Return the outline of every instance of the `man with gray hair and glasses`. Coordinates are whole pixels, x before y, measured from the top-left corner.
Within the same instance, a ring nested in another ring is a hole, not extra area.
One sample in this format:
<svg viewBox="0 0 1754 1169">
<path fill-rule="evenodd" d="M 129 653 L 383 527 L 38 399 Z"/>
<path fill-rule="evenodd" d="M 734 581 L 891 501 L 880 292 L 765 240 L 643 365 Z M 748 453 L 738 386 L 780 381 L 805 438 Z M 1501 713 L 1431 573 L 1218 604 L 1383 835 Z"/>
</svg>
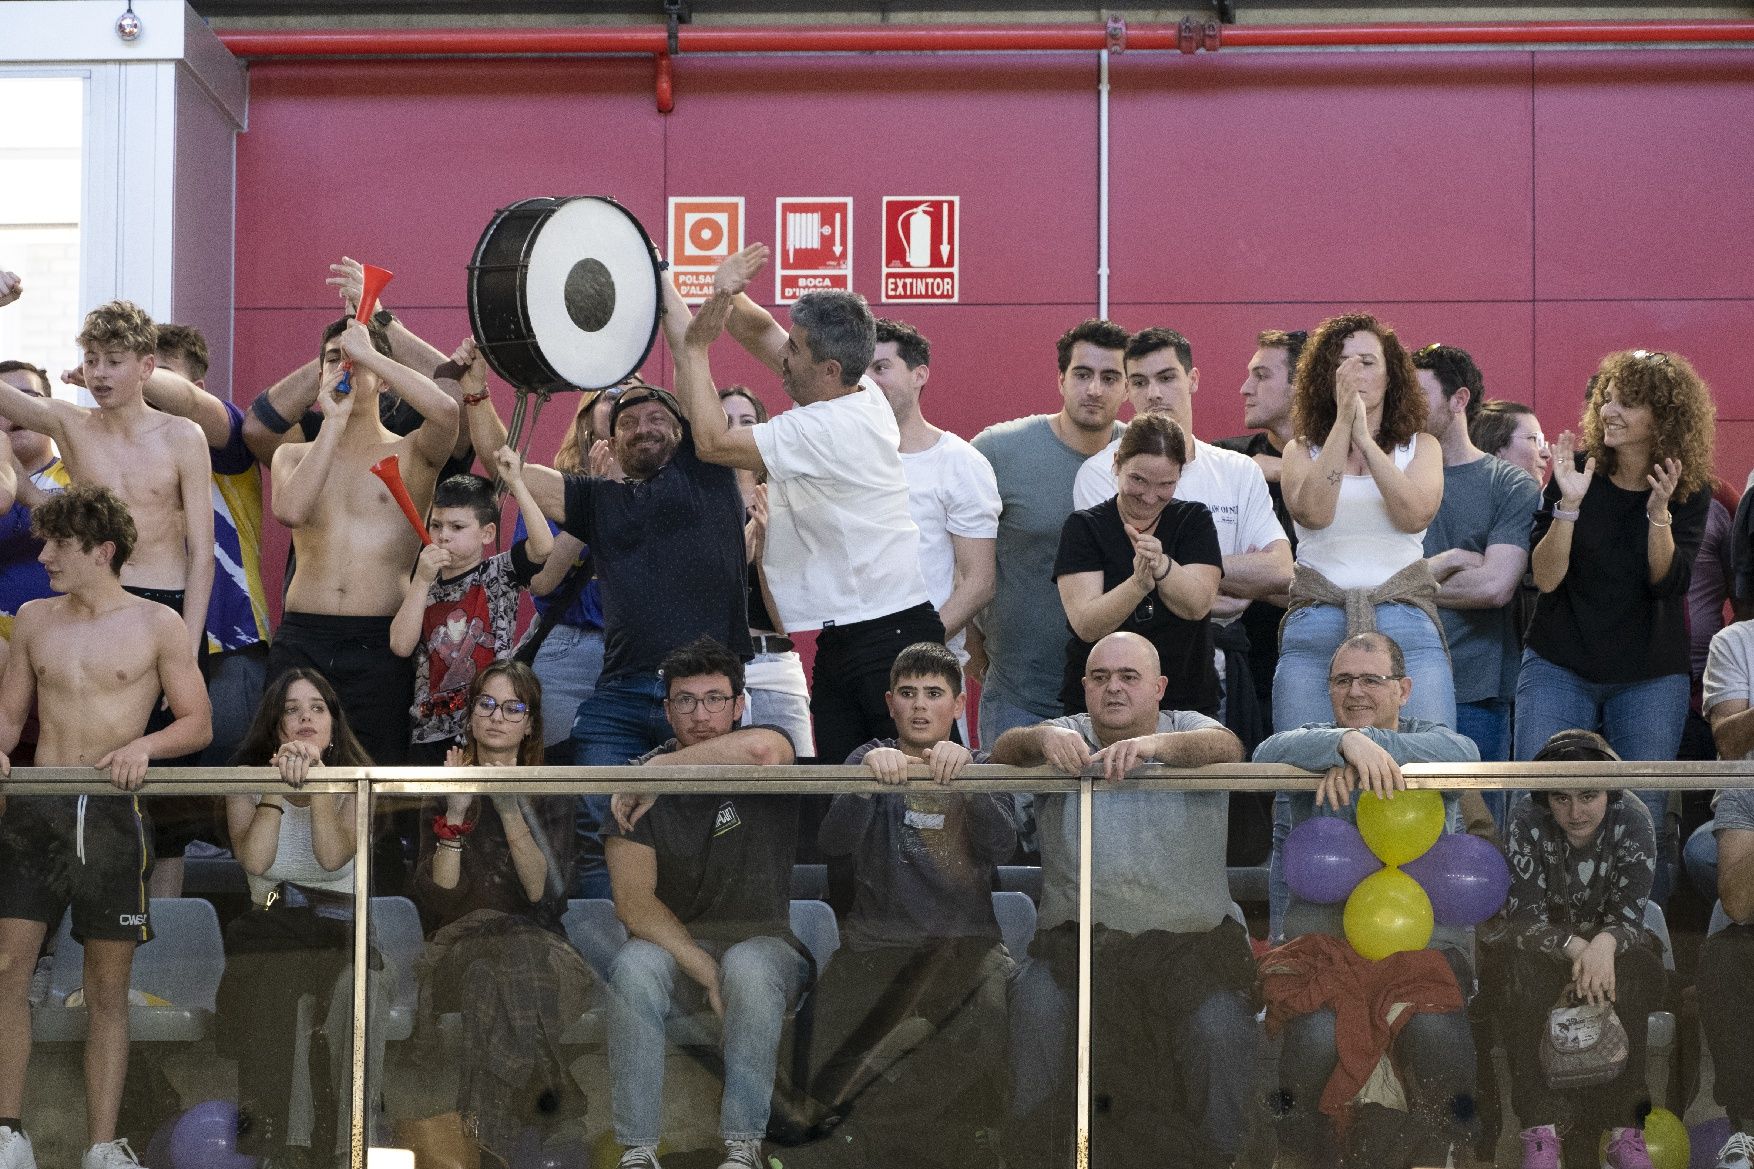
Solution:
<svg viewBox="0 0 1754 1169">
<path fill-rule="evenodd" d="M 765 474 L 769 495 L 762 569 L 777 611 L 771 614 L 788 634 L 819 629 L 811 703 L 818 759 L 836 764 L 869 740 L 897 735 L 884 698 L 891 666 L 899 651 L 919 641 L 944 641 L 944 627 L 929 597 L 919 563 L 917 529 L 911 517 L 895 417 L 879 387 L 864 376 L 875 349 L 875 321 L 862 297 L 841 290 L 807 293 L 791 309 L 789 330 L 743 292 L 769 256 L 767 245 L 755 244 L 726 259 L 715 275 L 713 296 L 700 309 L 676 358 L 676 394 L 692 425 L 702 459 Z M 795 406 L 754 427 L 729 429 L 708 368 L 707 350 L 726 328 L 749 352 L 777 373 Z"/>
</svg>

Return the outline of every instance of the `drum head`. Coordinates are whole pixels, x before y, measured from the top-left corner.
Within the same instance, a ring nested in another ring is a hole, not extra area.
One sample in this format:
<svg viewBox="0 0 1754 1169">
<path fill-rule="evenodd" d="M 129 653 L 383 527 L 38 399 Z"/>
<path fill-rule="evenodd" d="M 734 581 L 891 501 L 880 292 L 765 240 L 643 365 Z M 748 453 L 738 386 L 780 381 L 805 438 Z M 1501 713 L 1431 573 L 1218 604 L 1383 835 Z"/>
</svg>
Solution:
<svg viewBox="0 0 1754 1169">
<path fill-rule="evenodd" d="M 635 218 L 611 198 L 584 196 L 558 200 L 528 200 L 496 215 L 477 248 L 478 259 L 500 250 L 495 244 L 516 245 L 522 254 L 521 271 L 500 270 L 495 280 L 484 270 L 476 272 L 470 286 L 471 312 L 484 353 L 497 373 L 523 390 L 549 390 L 569 384 L 585 391 L 613 386 L 635 372 L 649 354 L 657 332 L 661 279 L 648 236 Z M 508 277 L 515 277 L 516 312 L 507 314 L 505 304 L 482 305 L 474 302 L 487 296 L 499 302 L 507 291 Z M 482 327 L 514 335 L 481 336 Z"/>
</svg>

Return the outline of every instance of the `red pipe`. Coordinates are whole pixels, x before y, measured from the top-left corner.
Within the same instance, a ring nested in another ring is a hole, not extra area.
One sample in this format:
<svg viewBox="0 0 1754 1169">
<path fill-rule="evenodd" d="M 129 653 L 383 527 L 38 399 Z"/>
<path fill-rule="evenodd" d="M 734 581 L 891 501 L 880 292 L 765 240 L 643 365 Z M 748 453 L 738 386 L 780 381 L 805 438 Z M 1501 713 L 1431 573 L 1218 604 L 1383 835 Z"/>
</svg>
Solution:
<svg viewBox="0 0 1754 1169">
<path fill-rule="evenodd" d="M 1218 51 L 1222 46 L 1287 48 L 1552 44 L 1593 45 L 1644 43 L 1754 42 L 1754 21 L 1538 22 L 1451 24 L 1394 23 L 1310 25 L 1225 25 L 1188 19 L 1177 24 L 1120 28 L 1113 41 L 1107 25 L 896 25 L 679 27 L 676 50 L 691 53 L 979 52 L 1098 51 L 1118 43 L 1135 50 Z M 668 29 L 664 26 L 586 27 L 563 29 L 508 28 L 221 31 L 219 38 L 235 56 L 248 59 L 291 57 L 408 57 L 594 55 L 653 55 L 655 100 L 661 113 L 674 107 L 674 81 Z"/>
<path fill-rule="evenodd" d="M 1300 25 L 1189 25 L 1204 47 L 1315 47 L 1429 45 L 1754 42 L 1754 21 L 1423 23 Z M 632 27 L 306 30 L 220 32 L 219 37 L 235 56 L 257 59 L 280 57 L 659 54 L 668 51 L 667 29 L 657 25 Z M 1108 46 L 1106 27 L 1098 25 L 901 25 L 680 27 L 678 51 L 699 53 L 950 52 L 1096 51 Z M 1125 35 L 1128 49 L 1170 50 L 1182 47 L 1183 25 L 1129 26 Z"/>
</svg>

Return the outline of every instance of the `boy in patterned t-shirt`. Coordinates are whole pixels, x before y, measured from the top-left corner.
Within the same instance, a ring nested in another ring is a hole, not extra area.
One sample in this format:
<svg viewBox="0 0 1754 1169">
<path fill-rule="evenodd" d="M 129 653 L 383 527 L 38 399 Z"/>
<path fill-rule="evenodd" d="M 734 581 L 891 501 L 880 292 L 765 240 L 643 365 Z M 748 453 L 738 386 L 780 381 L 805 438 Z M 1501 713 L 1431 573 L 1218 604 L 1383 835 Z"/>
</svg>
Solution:
<svg viewBox="0 0 1754 1169">
<path fill-rule="evenodd" d="M 430 521 L 433 543 L 422 551 L 403 601 L 390 626 L 391 647 L 398 655 L 415 658 L 416 671 L 409 764 L 440 763 L 466 726 L 468 689 L 477 671 L 512 651 L 519 588 L 527 586 L 550 552 L 554 540 L 523 480 L 522 459 L 509 447 L 498 452 L 497 465 L 523 516 L 530 535 L 505 552 L 483 559 L 483 550 L 496 541 L 499 511 L 490 481 L 473 474 L 451 476 L 436 487 Z"/>
</svg>

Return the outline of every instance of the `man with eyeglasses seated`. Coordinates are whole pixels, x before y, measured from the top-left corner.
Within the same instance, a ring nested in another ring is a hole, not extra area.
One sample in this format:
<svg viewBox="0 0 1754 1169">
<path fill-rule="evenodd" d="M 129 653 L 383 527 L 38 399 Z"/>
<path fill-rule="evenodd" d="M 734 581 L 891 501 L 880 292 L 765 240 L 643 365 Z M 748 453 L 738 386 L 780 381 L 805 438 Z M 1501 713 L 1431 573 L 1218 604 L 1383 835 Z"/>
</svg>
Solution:
<svg viewBox="0 0 1754 1169">
<path fill-rule="evenodd" d="M 1231 918 L 1225 859 L 1228 794 L 1222 790 L 1160 791 L 1101 790 L 1093 801 L 1093 1084 L 1100 1105 L 1092 1132 L 1093 1162 L 1113 1166 L 1184 1166 L 1201 1169 L 1233 1164 L 1248 1128 L 1246 1108 L 1257 1040 L 1251 992 L 1256 972 L 1246 930 Z M 1037 932 L 1013 995 L 1012 1068 L 1015 1083 L 1007 1163 L 1019 1166 L 1065 1164 L 1071 1121 L 1072 996 L 1078 991 L 1079 796 L 1058 794 L 1035 797 L 1044 883 Z M 1167 683 L 1152 643 L 1134 632 L 1115 632 L 1099 640 L 1088 655 L 1083 680 L 1088 712 L 1006 731 L 993 746 L 992 763 L 1051 767 L 1071 775 L 1094 770 L 1111 783 L 1150 762 L 1187 768 L 1241 760 L 1241 745 L 1233 733 L 1205 714 L 1157 708 Z"/>
<path fill-rule="evenodd" d="M 768 1124 L 783 1018 L 815 973 L 808 952 L 790 930 L 790 883 L 798 834 L 799 798 L 787 795 L 675 794 L 657 798 L 616 796 L 603 843 L 616 909 L 630 936 L 611 964 L 608 1037 L 615 1137 L 624 1147 L 619 1169 L 657 1169 L 666 1050 L 664 1021 L 676 1010 L 710 1008 L 723 1024 L 724 1087 L 719 1124 L 726 1155 L 719 1169 L 764 1169 L 761 1146 Z M 669 653 L 661 669 L 674 738 L 638 762 L 688 778 L 687 768 L 721 765 L 780 767 L 793 763 L 793 745 L 778 727 L 738 727 L 745 701 L 743 664 L 737 656 L 707 637 Z"/>
<path fill-rule="evenodd" d="M 1401 717 L 1413 689 L 1399 644 L 1380 632 L 1367 632 L 1345 639 L 1332 658 L 1328 683 L 1335 721 L 1309 724 L 1271 736 L 1255 751 L 1254 762 L 1287 764 L 1324 775 L 1314 793 L 1295 791 L 1290 797 L 1293 826 L 1319 814 L 1353 820 L 1352 793 L 1360 788 L 1386 798 L 1407 787 L 1400 766 L 1414 762 L 1475 762 L 1480 756 L 1473 741 L 1438 723 Z M 1357 1164 L 1442 1165 L 1450 1148 L 1465 1149 L 1474 1115 L 1475 1049 L 1461 989 L 1474 986 L 1468 931 L 1439 925 L 1426 949 L 1439 953 L 1448 966 L 1420 966 L 1418 973 L 1440 984 L 1446 1010 L 1418 1009 L 1401 1027 L 1392 1045 L 1394 1067 L 1401 1077 L 1407 1113 L 1358 1113 L 1350 1137 L 1356 1149 L 1376 1149 Z M 1281 1056 L 1278 1131 L 1282 1166 L 1312 1169 L 1339 1165 L 1342 1145 L 1332 1117 L 1319 1106 L 1343 1049 L 1352 1053 L 1362 1036 L 1338 1033 L 1335 1007 L 1323 1004 L 1286 1022 Z M 1312 933 L 1343 937 L 1342 905 L 1315 905 L 1292 896 L 1286 912 L 1285 935 L 1293 940 Z M 1320 952 L 1294 942 L 1262 959 L 1263 974 L 1296 961 L 1315 987 Z M 1456 823 L 1455 796 L 1445 795 L 1446 821 Z M 1349 1102 L 1340 1101 L 1334 1112 L 1351 1116 Z M 1324 1004 L 1338 1004 L 1339 995 L 1323 996 Z M 1350 976 L 1335 973 L 1336 984 Z M 1392 955 L 1385 964 L 1408 956 Z"/>
</svg>

